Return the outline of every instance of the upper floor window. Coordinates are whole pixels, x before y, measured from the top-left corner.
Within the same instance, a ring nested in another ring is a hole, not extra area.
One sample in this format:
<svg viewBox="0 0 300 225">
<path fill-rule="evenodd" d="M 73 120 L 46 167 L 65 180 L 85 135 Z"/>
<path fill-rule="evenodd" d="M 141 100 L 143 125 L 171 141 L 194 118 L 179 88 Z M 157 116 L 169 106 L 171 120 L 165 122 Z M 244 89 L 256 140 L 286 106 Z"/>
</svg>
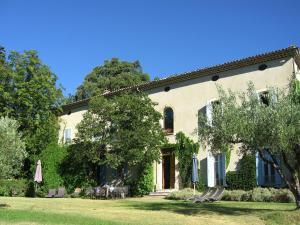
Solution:
<svg viewBox="0 0 300 225">
<path fill-rule="evenodd" d="M 66 128 L 64 131 L 64 143 L 67 144 L 71 144 L 71 128 Z"/>
<path fill-rule="evenodd" d="M 260 102 L 267 106 L 269 106 L 270 102 L 269 101 L 270 99 L 268 91 L 263 91 L 265 92 L 260 92 L 259 94 L 259 98 Z"/>
<path fill-rule="evenodd" d="M 206 106 L 206 115 L 207 121 L 209 125 L 212 125 L 213 117 L 213 113 L 220 104 L 220 101 L 216 100 L 214 101 L 209 101 Z"/>
<path fill-rule="evenodd" d="M 164 129 L 166 134 L 172 134 L 174 131 L 174 116 L 173 109 L 169 107 L 166 107 L 164 111 Z"/>
</svg>

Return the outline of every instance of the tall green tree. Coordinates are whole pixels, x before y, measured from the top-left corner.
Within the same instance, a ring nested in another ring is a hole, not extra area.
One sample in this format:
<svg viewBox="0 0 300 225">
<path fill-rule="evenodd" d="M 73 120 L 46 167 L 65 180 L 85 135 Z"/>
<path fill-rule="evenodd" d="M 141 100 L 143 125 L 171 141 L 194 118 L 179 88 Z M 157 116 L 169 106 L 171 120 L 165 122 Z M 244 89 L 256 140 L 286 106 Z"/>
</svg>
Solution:
<svg viewBox="0 0 300 225">
<path fill-rule="evenodd" d="M 139 61 L 129 62 L 124 61 L 120 61 L 116 58 L 112 58 L 111 60 L 106 60 L 103 65 L 95 67 L 92 72 L 85 77 L 83 84 L 78 87 L 75 96 L 76 99 L 79 100 L 91 97 L 105 92 L 112 91 L 126 87 L 142 83 L 142 82 L 149 81 L 149 76 L 143 72 Z"/>
<path fill-rule="evenodd" d="M 120 169 L 122 175 L 124 175 L 124 169 L 126 166 L 131 167 L 151 164 L 155 160 L 159 160 L 160 154 L 160 148 L 165 140 L 164 134 L 159 122 L 161 118 L 161 114 L 154 109 L 155 104 L 144 93 L 132 92 L 127 92 L 120 95 L 116 95 L 109 98 L 103 97 L 96 97 L 91 100 L 88 112 L 84 114 L 83 119 L 78 126 L 78 133 L 74 143 L 86 146 L 80 149 L 84 149 L 84 153 L 79 153 L 85 156 L 85 160 L 95 165 L 107 164 L 116 169 Z"/>
<path fill-rule="evenodd" d="M 0 178 L 4 178 L 6 179 L 14 177 L 19 175 L 23 161 L 27 155 L 25 148 L 25 143 L 21 139 L 21 135 L 18 131 L 18 124 L 16 120 L 11 119 L 7 117 L 1 117 L 0 120 L 0 174 Z"/>
<path fill-rule="evenodd" d="M 34 164 L 37 156 L 49 143 L 57 141 L 58 127 L 57 113 L 62 99 L 62 88 L 56 86 L 57 76 L 51 71 L 49 67 L 41 62 L 36 51 L 27 51 L 20 53 L 14 51 L 7 55 L 2 47 L 0 50 L 0 77 L 3 78 L 0 82 L 0 107 L 0 116 L 7 116 L 17 119 L 20 125 L 18 130 L 22 132 L 26 146 L 26 150 L 29 154 L 26 162 L 27 168 L 24 170 L 28 171 L 30 166 Z"/>
<path fill-rule="evenodd" d="M 297 209 L 300 209 L 300 101 L 300 97 L 295 90 L 294 81 L 288 90 L 279 90 L 272 87 L 266 96 L 263 102 L 256 92 L 253 84 L 250 84 L 247 92 L 241 93 L 227 92 L 219 87 L 219 100 L 220 104 L 216 104 L 213 111 L 213 118 L 212 123 L 207 123 L 205 116 L 200 116 L 199 121 L 199 134 L 202 141 L 210 145 L 212 152 L 218 152 L 225 148 L 229 144 L 242 144 L 241 153 L 247 153 L 254 154 L 258 152 L 261 158 L 266 162 L 272 165 L 286 183 L 288 187 L 295 197 L 296 201 Z M 280 164 L 278 159 L 282 159 L 284 167 Z M 272 159 L 266 157 L 265 152 L 267 152 Z"/>
</svg>

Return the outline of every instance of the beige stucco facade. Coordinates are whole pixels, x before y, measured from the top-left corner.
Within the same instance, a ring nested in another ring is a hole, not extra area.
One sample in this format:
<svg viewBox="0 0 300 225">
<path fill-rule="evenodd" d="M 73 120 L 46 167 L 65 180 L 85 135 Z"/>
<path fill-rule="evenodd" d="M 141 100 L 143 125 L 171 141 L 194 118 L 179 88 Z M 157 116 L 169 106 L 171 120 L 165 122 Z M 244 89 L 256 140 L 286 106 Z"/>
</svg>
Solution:
<svg viewBox="0 0 300 225">
<path fill-rule="evenodd" d="M 249 82 L 253 82 L 254 86 L 257 91 L 263 91 L 271 87 L 287 88 L 289 83 L 289 79 L 297 67 L 293 57 L 284 57 L 275 60 L 263 62 L 268 67 L 264 70 L 257 69 L 261 63 L 245 66 L 237 69 L 233 69 L 205 76 L 201 76 L 193 79 L 182 81 L 146 90 L 151 100 L 157 103 L 156 110 L 163 114 L 165 107 L 172 107 L 174 114 L 174 130 L 173 134 L 167 136 L 170 143 L 175 143 L 175 134 L 182 131 L 197 143 L 198 137 L 197 131 L 198 127 L 198 114 L 204 112 L 208 102 L 218 99 L 218 94 L 216 85 L 220 85 L 225 89 L 230 89 L 234 91 L 246 91 Z M 61 123 L 60 136 L 63 140 L 64 128 L 71 128 L 71 138 L 74 138 L 76 134 L 76 125 L 82 120 L 83 116 L 87 109 L 87 106 L 80 106 L 82 107 L 71 110 L 71 113 L 67 112 L 60 117 Z M 154 166 L 154 180 L 157 190 L 163 189 L 163 168 L 161 162 L 156 162 Z M 201 173 L 207 174 L 207 157 L 208 151 L 201 145 L 198 157 L 200 163 Z M 237 163 L 239 159 L 238 149 L 237 146 L 231 155 L 230 163 L 227 170 L 236 170 Z M 177 168 L 175 171 L 175 189 L 180 188 L 179 175 Z M 219 75 L 218 81 L 212 81 L 213 75 Z M 169 91 L 165 91 L 166 86 L 170 87 Z M 178 162 L 175 158 L 175 169 Z M 160 122 L 163 126 L 163 121 Z"/>
</svg>

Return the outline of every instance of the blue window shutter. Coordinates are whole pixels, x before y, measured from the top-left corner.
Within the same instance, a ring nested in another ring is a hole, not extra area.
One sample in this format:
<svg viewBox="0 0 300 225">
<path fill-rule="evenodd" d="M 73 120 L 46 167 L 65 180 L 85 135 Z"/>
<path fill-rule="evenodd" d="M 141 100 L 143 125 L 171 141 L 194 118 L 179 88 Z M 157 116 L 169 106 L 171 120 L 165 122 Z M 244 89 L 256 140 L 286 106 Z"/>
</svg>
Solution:
<svg viewBox="0 0 300 225">
<path fill-rule="evenodd" d="M 226 186 L 226 158 L 225 153 L 222 153 L 221 156 L 221 163 L 222 161 L 221 166 L 222 166 L 221 168 L 221 172 L 223 180 L 223 186 Z"/>
<path fill-rule="evenodd" d="M 277 171 L 276 169 L 275 174 L 275 186 L 277 187 L 281 187 L 283 182 L 282 183 L 282 178 L 281 177 Z M 281 167 L 281 161 L 279 157 L 277 157 L 277 160 L 280 167 Z"/>
<path fill-rule="evenodd" d="M 256 154 L 256 173 L 257 185 L 260 186 L 264 184 L 264 171 L 263 162 L 259 155 L 258 151 Z"/>
</svg>

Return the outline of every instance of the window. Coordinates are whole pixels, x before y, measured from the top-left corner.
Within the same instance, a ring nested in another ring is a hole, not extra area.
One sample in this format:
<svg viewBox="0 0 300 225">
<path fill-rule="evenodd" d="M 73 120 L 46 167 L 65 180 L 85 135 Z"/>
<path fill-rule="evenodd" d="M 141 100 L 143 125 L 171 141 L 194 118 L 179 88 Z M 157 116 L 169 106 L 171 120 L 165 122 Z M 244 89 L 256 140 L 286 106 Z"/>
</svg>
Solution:
<svg viewBox="0 0 300 225">
<path fill-rule="evenodd" d="M 262 64 L 258 66 L 258 69 L 261 71 L 265 70 L 268 66 L 266 64 Z"/>
<path fill-rule="evenodd" d="M 212 77 L 212 81 L 216 81 L 220 78 L 218 77 L 220 76 L 216 75 Z"/>
<path fill-rule="evenodd" d="M 214 101 L 209 101 L 206 106 L 206 113 L 207 121 L 209 125 L 212 125 L 213 117 L 213 113 L 215 109 L 216 111 L 216 106 L 217 108 L 220 104 L 220 101 L 216 100 Z"/>
<path fill-rule="evenodd" d="M 262 103 L 267 106 L 269 106 L 270 102 L 269 101 L 269 93 L 266 91 L 262 92 L 259 93 L 259 98 Z"/>
<path fill-rule="evenodd" d="M 165 93 L 166 92 L 170 91 L 170 87 L 168 86 L 164 88 Z"/>
<path fill-rule="evenodd" d="M 164 114 L 164 129 L 166 134 L 173 134 L 174 130 L 174 120 L 173 109 L 169 107 L 167 107 L 166 109 L 165 107 Z"/>
<path fill-rule="evenodd" d="M 71 144 L 71 128 L 66 128 L 64 131 L 64 143 L 67 144 Z"/>
<path fill-rule="evenodd" d="M 216 186 L 220 186 L 224 185 L 225 177 L 225 161 L 225 157 L 224 153 L 221 154 L 221 153 L 214 156 L 215 158 L 214 164 L 215 178 L 215 184 Z"/>
<path fill-rule="evenodd" d="M 264 181 L 266 186 L 273 186 L 275 183 L 275 168 L 270 164 L 266 162 L 264 162 Z"/>
</svg>

